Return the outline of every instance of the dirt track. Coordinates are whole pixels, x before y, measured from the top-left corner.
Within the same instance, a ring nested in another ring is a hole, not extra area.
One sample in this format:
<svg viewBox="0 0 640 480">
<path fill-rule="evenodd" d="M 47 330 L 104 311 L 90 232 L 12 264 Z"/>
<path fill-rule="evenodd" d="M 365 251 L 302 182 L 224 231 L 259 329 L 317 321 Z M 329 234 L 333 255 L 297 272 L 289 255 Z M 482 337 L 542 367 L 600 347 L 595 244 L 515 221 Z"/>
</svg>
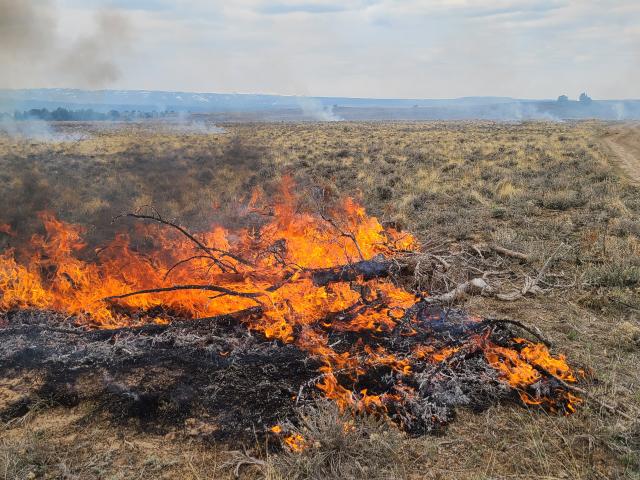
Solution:
<svg viewBox="0 0 640 480">
<path fill-rule="evenodd" d="M 635 123 L 610 128 L 604 139 L 605 144 L 610 148 L 616 157 L 621 167 L 635 183 L 640 183 L 640 124 Z"/>
</svg>

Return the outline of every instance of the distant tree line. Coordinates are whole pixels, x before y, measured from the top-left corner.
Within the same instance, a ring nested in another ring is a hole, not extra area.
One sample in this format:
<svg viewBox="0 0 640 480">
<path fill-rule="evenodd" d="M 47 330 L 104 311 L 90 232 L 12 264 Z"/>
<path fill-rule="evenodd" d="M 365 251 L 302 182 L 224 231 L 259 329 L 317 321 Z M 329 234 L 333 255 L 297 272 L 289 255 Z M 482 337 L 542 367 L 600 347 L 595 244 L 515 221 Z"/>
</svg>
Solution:
<svg viewBox="0 0 640 480">
<path fill-rule="evenodd" d="M 0 119 L 12 119 L 16 121 L 36 120 L 47 121 L 116 121 L 120 120 L 125 121 L 130 120 L 143 119 L 162 118 L 176 115 L 176 112 L 167 110 L 160 112 L 155 111 L 147 112 L 132 110 L 119 111 L 115 110 L 111 110 L 107 112 L 98 112 L 91 109 L 87 109 L 71 110 L 60 107 L 51 111 L 45 108 L 41 109 L 31 109 L 20 112 L 16 110 L 13 114 L 7 113 L 0 113 Z"/>
<path fill-rule="evenodd" d="M 578 101 L 582 104 L 588 105 L 591 104 L 592 100 L 587 94 L 583 92 L 579 95 Z M 557 98 L 557 102 L 561 104 L 566 104 L 570 101 L 568 96 L 566 95 L 561 95 Z"/>
</svg>

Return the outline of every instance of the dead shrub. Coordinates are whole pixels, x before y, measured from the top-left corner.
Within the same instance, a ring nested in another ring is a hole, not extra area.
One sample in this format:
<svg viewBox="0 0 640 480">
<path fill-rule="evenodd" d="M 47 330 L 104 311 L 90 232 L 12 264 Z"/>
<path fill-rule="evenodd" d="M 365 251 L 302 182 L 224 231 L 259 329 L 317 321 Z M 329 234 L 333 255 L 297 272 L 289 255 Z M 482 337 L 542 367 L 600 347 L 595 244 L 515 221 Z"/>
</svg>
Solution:
<svg viewBox="0 0 640 480">
<path fill-rule="evenodd" d="M 405 451 L 404 434 L 387 421 L 371 416 L 352 417 L 349 413 L 341 413 L 333 403 L 321 402 L 316 405 L 301 410 L 299 414 L 299 426 L 292 429 L 291 434 L 303 436 L 305 448 L 299 453 L 287 451 L 268 459 L 268 471 L 277 472 L 280 477 L 290 480 L 299 479 L 358 479 L 362 478 L 375 479 L 406 478 L 409 459 L 413 457 Z"/>
<path fill-rule="evenodd" d="M 631 352 L 636 350 L 640 351 L 640 327 L 637 323 L 629 321 L 624 321 L 619 324 L 612 332 L 610 339 L 611 344 L 622 347 L 626 351 Z"/>
<path fill-rule="evenodd" d="M 625 218 L 623 219 L 617 219 L 612 228 L 612 233 L 620 237 L 628 236 L 633 235 L 640 238 L 640 221 L 635 221 L 631 219 Z"/>
<path fill-rule="evenodd" d="M 594 287 L 608 287 L 631 288 L 640 285 L 640 266 L 630 264 L 626 262 L 613 262 L 608 264 L 591 266 L 585 272 L 585 279 L 587 284 Z"/>
<path fill-rule="evenodd" d="M 560 191 L 548 192 L 543 195 L 540 204 L 543 208 L 551 210 L 558 210 L 562 211 L 581 206 L 585 204 L 585 201 L 580 193 L 574 190 L 562 190 Z"/>
</svg>

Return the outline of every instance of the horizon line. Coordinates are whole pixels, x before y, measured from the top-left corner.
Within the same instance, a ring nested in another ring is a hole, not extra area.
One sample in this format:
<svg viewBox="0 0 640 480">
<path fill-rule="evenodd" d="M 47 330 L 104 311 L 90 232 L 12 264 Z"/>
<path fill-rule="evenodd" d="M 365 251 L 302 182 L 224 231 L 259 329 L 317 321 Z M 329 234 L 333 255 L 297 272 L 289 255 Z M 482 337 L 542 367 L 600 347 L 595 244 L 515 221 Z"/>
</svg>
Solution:
<svg viewBox="0 0 640 480">
<path fill-rule="evenodd" d="M 117 88 L 111 88 L 93 89 L 74 87 L 36 87 L 20 88 L 0 87 L 0 91 L 25 91 L 48 90 L 68 90 L 85 92 L 89 93 L 112 92 L 129 92 L 142 93 L 146 92 L 155 93 L 180 93 L 202 95 L 253 95 L 296 98 L 334 99 L 378 100 L 394 100 L 409 101 L 414 100 L 418 101 L 433 100 L 442 101 L 451 100 L 474 99 L 490 98 L 501 99 L 508 99 L 518 101 L 557 101 L 558 97 L 567 94 L 561 94 L 555 98 L 550 97 L 544 98 L 519 97 L 495 95 L 471 95 L 444 97 L 376 97 L 356 96 L 334 95 L 309 95 L 257 92 L 216 92 L 212 91 L 206 92 L 201 91 L 173 90 L 139 89 Z M 595 101 L 640 101 L 640 97 L 635 98 L 603 98 L 597 99 L 591 98 Z M 568 101 L 578 101 L 573 99 L 570 96 Z M 579 93 L 575 98 L 579 98 Z"/>
</svg>

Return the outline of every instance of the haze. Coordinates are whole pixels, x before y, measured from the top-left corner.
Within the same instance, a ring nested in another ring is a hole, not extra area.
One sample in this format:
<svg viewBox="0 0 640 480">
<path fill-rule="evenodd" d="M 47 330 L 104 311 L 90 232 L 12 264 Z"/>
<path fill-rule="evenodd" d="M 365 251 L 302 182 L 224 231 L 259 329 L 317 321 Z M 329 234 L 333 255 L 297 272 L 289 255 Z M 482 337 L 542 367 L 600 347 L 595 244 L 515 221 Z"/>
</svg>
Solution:
<svg viewBox="0 0 640 480">
<path fill-rule="evenodd" d="M 640 98 L 640 3 L 634 0 L 487 0 L 401 1 L 379 0 L 306 1 L 114 0 L 0 0 L 0 88 L 64 87 L 294 94 L 298 95 L 402 98 L 448 98 L 479 95 L 511 96 L 521 98 L 554 98 L 564 93 L 573 98 L 585 90 L 594 98 Z"/>
</svg>

